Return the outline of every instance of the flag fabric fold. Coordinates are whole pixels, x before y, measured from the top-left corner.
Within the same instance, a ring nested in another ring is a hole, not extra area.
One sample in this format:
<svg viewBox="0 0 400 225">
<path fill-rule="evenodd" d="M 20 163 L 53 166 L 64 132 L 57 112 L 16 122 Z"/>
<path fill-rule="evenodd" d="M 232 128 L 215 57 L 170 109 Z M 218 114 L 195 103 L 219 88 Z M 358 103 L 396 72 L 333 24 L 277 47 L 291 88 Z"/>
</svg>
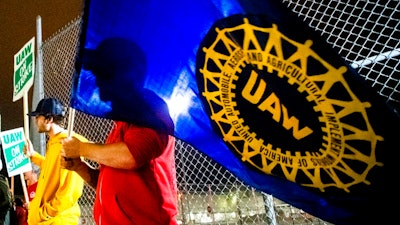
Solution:
<svg viewBox="0 0 400 225">
<path fill-rule="evenodd" d="M 391 155 L 398 135 L 393 132 L 400 124 L 399 115 L 388 106 L 381 97 L 370 88 L 321 37 L 281 3 L 270 0 L 222 1 L 212 0 L 190 1 L 177 0 L 165 1 L 122 1 L 90 0 L 85 3 L 80 49 L 77 60 L 70 106 L 78 110 L 99 117 L 138 123 L 165 131 L 190 144 L 222 165 L 245 183 L 255 188 L 331 223 L 344 225 L 363 224 L 381 220 L 380 208 L 388 205 L 397 193 L 389 175 L 398 170 Z"/>
</svg>

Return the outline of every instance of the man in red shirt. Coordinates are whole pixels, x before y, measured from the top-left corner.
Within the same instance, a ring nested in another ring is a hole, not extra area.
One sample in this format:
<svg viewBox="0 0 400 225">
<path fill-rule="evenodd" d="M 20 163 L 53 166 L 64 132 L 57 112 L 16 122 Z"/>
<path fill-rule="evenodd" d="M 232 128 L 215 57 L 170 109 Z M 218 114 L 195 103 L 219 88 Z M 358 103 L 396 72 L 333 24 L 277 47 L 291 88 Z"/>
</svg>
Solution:
<svg viewBox="0 0 400 225">
<path fill-rule="evenodd" d="M 150 128 L 146 128 L 123 122 L 116 122 L 115 126 L 105 144 L 82 143 L 75 139 L 64 139 L 63 143 L 65 156 L 73 158 L 80 156 L 100 163 L 100 170 L 96 172 L 90 169 L 85 163 L 81 162 L 76 170 L 87 182 L 96 188 L 96 198 L 94 208 L 94 216 L 97 224 L 144 224 L 149 225 L 176 224 L 175 216 L 177 212 L 176 203 L 176 196 L 174 156 L 174 137 L 158 133 Z"/>
<path fill-rule="evenodd" d="M 174 128 L 166 103 L 153 92 L 142 87 L 143 82 L 142 76 L 145 71 L 145 61 L 137 45 L 125 39 L 115 38 L 102 42 L 92 54 L 93 58 L 87 61 L 93 64 L 88 66 L 95 75 L 101 98 L 112 103 L 112 110 L 108 116 L 116 122 L 105 143 L 83 143 L 74 138 L 67 138 L 63 140 L 63 156 L 71 159 L 62 161 L 65 168 L 76 171 L 87 183 L 96 188 L 96 197 L 94 207 L 94 217 L 97 224 L 105 225 L 118 224 L 177 225 L 177 194 L 174 149 L 175 140 L 172 135 Z M 81 161 L 80 156 L 100 164 L 99 170 L 94 170 L 85 163 Z M 125 90 L 122 95 L 115 87 Z M 134 76 L 134 81 L 130 80 Z"/>
<path fill-rule="evenodd" d="M 24 179 L 26 180 L 27 190 L 29 201 L 30 202 L 31 202 L 35 195 L 36 191 L 36 189 L 38 182 L 37 173 L 32 170 L 24 173 Z"/>
</svg>

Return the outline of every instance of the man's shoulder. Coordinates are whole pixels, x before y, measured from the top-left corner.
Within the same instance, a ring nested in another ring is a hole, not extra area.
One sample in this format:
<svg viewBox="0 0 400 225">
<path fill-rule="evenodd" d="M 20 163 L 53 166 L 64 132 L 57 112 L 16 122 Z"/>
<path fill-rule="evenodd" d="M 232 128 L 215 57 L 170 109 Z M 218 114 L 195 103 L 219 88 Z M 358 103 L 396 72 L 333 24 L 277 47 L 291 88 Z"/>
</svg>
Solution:
<svg viewBox="0 0 400 225">
<path fill-rule="evenodd" d="M 73 137 L 74 137 L 81 141 L 82 142 L 88 142 L 89 141 L 86 137 L 82 135 L 77 133 L 73 133 Z"/>
<path fill-rule="evenodd" d="M 84 136 L 78 133 L 72 132 L 72 136 L 83 142 L 88 142 L 88 139 Z M 68 132 L 66 131 L 64 131 L 58 135 L 57 136 L 58 139 L 63 139 L 67 137 L 68 137 Z"/>
</svg>

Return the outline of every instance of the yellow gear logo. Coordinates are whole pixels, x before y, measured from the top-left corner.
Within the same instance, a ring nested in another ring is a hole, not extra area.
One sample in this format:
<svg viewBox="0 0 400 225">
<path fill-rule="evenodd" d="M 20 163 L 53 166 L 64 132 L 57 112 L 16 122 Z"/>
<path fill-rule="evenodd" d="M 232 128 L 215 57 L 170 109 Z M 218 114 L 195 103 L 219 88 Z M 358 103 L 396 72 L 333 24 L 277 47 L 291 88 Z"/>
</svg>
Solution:
<svg viewBox="0 0 400 225">
<path fill-rule="evenodd" d="M 273 24 L 269 27 L 261 27 L 251 24 L 248 18 L 244 18 L 243 23 L 229 28 L 217 28 L 212 41 L 202 47 L 202 64 L 198 65 L 203 83 L 198 84 L 205 104 L 209 109 L 209 114 L 214 126 L 220 133 L 228 147 L 238 155 L 242 161 L 264 173 L 279 176 L 308 187 L 317 188 L 322 192 L 331 187 L 350 192 L 350 186 L 362 183 L 369 185 L 367 177 L 370 170 L 376 166 L 384 166 L 375 159 L 376 143 L 384 139 L 375 133 L 371 125 L 366 111 L 370 106 L 370 102 L 362 102 L 352 91 L 343 75 L 348 70 L 346 66 L 335 67 L 325 60 L 312 49 L 313 42 L 309 40 L 302 43 L 297 42 L 280 32 L 277 25 Z M 263 131 L 268 131 L 270 135 L 262 135 Z"/>
</svg>

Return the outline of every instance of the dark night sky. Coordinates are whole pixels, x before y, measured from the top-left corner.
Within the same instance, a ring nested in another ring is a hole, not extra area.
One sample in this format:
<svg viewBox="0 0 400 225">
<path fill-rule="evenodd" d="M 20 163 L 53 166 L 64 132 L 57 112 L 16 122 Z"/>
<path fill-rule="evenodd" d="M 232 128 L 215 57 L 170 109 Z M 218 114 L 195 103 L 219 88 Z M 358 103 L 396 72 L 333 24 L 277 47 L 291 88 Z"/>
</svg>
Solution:
<svg viewBox="0 0 400 225">
<path fill-rule="evenodd" d="M 14 71 L 13 67 L 14 61 L 14 54 L 18 52 L 23 46 L 27 42 L 33 37 L 36 37 L 36 20 L 39 15 L 41 17 L 42 35 L 42 41 L 44 42 L 60 29 L 67 25 L 68 23 L 81 14 L 82 10 L 83 0 L 0 0 L 0 101 L 1 129 L 2 131 L 24 126 L 23 102 L 22 98 L 13 103 L 13 81 Z M 32 86 L 28 94 L 29 110 L 31 107 L 31 96 L 33 88 Z"/>
</svg>

